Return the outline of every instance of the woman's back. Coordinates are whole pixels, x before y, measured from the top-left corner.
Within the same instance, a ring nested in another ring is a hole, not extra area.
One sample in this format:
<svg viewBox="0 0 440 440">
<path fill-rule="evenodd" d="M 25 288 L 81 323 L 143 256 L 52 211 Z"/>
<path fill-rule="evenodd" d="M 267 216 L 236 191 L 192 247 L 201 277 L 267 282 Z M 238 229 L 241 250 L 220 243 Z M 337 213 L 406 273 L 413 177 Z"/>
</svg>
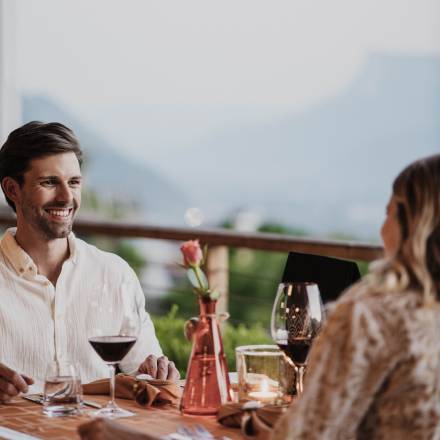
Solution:
<svg viewBox="0 0 440 440">
<path fill-rule="evenodd" d="M 277 428 L 273 438 L 278 439 L 407 439 L 440 439 L 440 305 L 429 308 L 422 306 L 421 295 L 415 292 L 383 293 L 370 292 L 365 283 L 360 283 L 344 295 L 338 303 L 311 354 L 304 394 L 289 414 Z"/>
<path fill-rule="evenodd" d="M 377 306 L 383 308 L 387 321 L 384 327 L 390 329 L 390 334 L 384 333 L 385 341 L 391 352 L 395 353 L 393 361 L 394 367 L 390 369 L 386 378 L 378 391 L 366 417 L 360 427 L 358 438 L 364 439 L 383 438 L 392 439 L 397 438 L 425 439 L 440 438 L 440 378 L 440 305 L 430 308 L 422 307 L 420 294 L 407 292 L 395 294 L 391 292 L 375 298 L 378 302 Z M 436 438 L 434 432 L 438 429 Z"/>
</svg>

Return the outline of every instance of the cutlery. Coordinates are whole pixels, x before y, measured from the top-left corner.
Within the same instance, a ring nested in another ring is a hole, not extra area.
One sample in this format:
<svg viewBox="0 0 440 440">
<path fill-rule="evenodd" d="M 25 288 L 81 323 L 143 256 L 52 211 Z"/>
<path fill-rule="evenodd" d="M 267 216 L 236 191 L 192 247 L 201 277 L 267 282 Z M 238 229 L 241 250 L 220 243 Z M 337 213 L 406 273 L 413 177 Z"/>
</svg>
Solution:
<svg viewBox="0 0 440 440">
<path fill-rule="evenodd" d="M 43 404 L 44 402 L 43 395 L 41 394 L 30 394 L 26 395 L 20 396 L 25 399 L 39 404 Z M 100 404 L 90 401 L 83 400 L 82 404 L 86 406 L 92 407 L 98 409 L 103 408 Z"/>
<path fill-rule="evenodd" d="M 203 426 L 198 424 L 192 427 L 181 425 L 177 428 L 177 433 L 187 438 L 195 440 L 231 440 L 227 437 L 216 437 Z M 173 438 L 169 440 L 174 440 Z"/>
</svg>

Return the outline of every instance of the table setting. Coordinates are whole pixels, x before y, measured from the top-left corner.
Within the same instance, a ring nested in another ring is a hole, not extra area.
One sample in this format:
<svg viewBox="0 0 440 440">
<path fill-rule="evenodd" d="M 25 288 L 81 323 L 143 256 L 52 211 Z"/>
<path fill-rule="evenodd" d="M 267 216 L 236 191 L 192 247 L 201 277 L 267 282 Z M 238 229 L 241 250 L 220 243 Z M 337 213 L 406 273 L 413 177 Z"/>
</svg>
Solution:
<svg viewBox="0 0 440 440">
<path fill-rule="evenodd" d="M 139 313 L 134 303 L 124 304 L 124 318 L 120 334 L 110 336 L 105 333 L 105 326 L 91 329 L 88 335 L 89 343 L 109 368 L 109 377 L 81 385 L 78 364 L 53 362 L 48 367 L 43 393 L 24 395 L 7 405 L 0 406 L 0 428 L 13 431 L 0 433 L 0 438 L 23 439 L 63 439 L 78 438 L 77 429 L 82 422 L 98 417 L 115 419 L 129 427 L 144 429 L 160 438 L 171 440 L 214 438 L 223 439 L 248 438 L 270 432 L 276 422 L 303 390 L 303 382 L 310 345 L 318 335 L 324 319 L 324 311 L 318 286 L 312 282 L 285 282 L 280 284 L 277 290 L 271 316 L 271 335 L 275 345 L 252 345 L 236 347 L 236 372 L 229 373 L 223 346 L 216 306 L 218 293 L 210 287 L 202 268 L 207 255 L 196 240 L 182 244 L 183 263 L 197 299 L 199 307 L 199 317 L 191 319 L 184 332 L 193 345 L 185 379 L 180 381 L 158 380 L 146 374 L 115 374 L 115 368 L 135 343 L 140 327 Z M 43 406 L 37 409 L 35 403 Z"/>
</svg>

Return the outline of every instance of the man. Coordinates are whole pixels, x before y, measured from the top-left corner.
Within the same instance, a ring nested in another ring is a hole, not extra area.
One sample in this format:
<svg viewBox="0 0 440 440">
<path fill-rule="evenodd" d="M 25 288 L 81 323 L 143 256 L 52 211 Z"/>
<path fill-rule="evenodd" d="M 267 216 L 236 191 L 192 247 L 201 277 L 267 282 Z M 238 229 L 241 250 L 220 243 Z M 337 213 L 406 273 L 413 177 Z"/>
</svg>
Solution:
<svg viewBox="0 0 440 440">
<path fill-rule="evenodd" d="M 74 218 L 80 206 L 82 181 L 81 171 L 82 155 L 79 143 L 71 130 L 59 123 L 30 122 L 12 132 L 0 151 L 0 182 L 7 201 L 16 213 L 17 227 L 8 230 L 0 241 L 0 401 L 4 402 L 21 392 L 26 392 L 30 384 L 44 379 L 46 365 L 53 360 L 68 360 L 79 363 L 83 382 L 106 377 L 108 369 L 87 341 L 96 332 L 106 335 L 120 334 L 124 305 L 128 302 L 137 304 L 141 320 L 141 331 L 135 345 L 120 365 L 122 371 L 138 371 L 162 379 L 178 379 L 178 372 L 173 363 L 163 356 L 150 317 L 145 311 L 145 299 L 138 280 L 131 268 L 118 256 L 101 251 L 79 239 L 71 231 Z"/>
</svg>

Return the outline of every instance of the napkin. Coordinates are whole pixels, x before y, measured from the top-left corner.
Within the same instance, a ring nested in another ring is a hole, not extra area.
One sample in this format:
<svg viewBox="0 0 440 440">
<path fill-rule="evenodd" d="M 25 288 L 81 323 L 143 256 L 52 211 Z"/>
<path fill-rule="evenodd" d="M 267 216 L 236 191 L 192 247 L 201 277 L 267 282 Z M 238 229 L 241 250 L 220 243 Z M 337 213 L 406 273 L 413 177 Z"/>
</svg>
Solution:
<svg viewBox="0 0 440 440">
<path fill-rule="evenodd" d="M 280 416 L 285 412 L 289 405 L 284 405 L 280 406 L 270 405 L 262 406 L 258 407 L 246 406 L 241 403 L 232 403 L 221 406 L 216 419 L 222 424 L 229 427 L 236 427 L 241 428 L 242 432 L 247 436 L 259 436 L 262 434 L 269 433 Z"/>
<path fill-rule="evenodd" d="M 181 389 L 177 383 L 169 380 L 149 379 L 151 380 L 138 380 L 132 376 L 124 374 L 118 374 L 115 378 L 115 396 L 119 398 L 128 399 L 133 399 L 141 406 L 148 407 L 152 405 L 177 404 L 181 396 Z M 102 379 L 83 385 L 83 394 L 109 394 L 110 390 L 109 379 Z"/>
</svg>

